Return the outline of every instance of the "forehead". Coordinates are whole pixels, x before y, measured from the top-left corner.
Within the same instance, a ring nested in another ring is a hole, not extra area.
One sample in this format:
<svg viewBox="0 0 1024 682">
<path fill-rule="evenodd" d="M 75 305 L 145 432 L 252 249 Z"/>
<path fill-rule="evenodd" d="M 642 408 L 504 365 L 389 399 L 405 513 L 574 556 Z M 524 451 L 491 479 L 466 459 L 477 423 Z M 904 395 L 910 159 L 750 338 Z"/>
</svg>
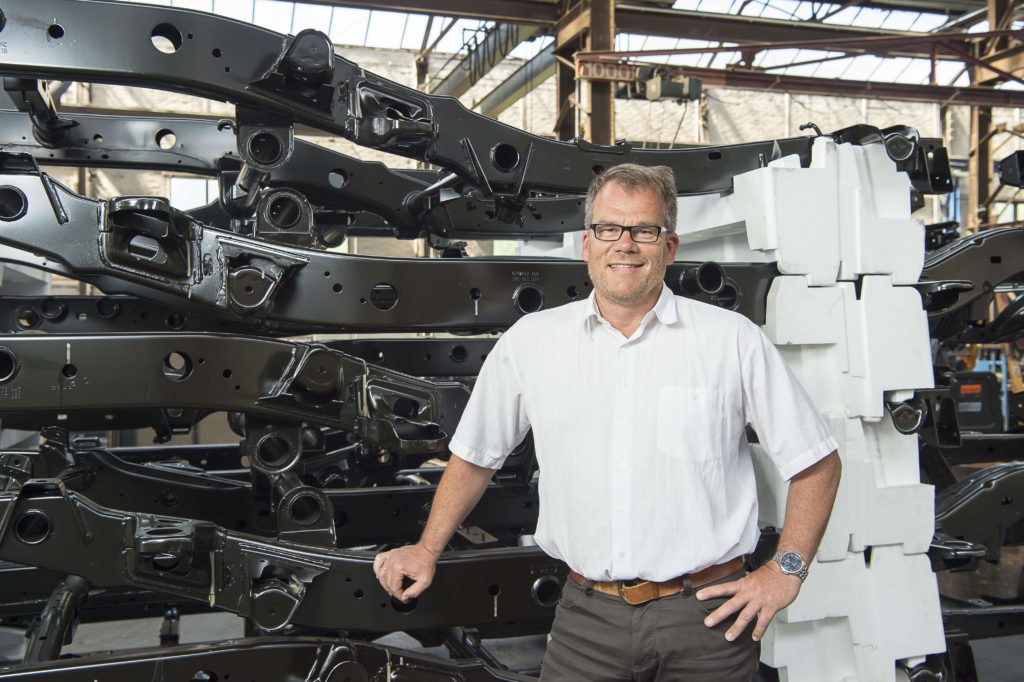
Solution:
<svg viewBox="0 0 1024 682">
<path fill-rule="evenodd" d="M 633 188 L 629 188 L 619 182 L 613 181 L 604 185 L 595 196 L 593 207 L 593 222 L 614 222 L 622 224 L 659 223 L 664 219 L 663 208 L 659 195 L 653 188 L 644 186 Z"/>
</svg>

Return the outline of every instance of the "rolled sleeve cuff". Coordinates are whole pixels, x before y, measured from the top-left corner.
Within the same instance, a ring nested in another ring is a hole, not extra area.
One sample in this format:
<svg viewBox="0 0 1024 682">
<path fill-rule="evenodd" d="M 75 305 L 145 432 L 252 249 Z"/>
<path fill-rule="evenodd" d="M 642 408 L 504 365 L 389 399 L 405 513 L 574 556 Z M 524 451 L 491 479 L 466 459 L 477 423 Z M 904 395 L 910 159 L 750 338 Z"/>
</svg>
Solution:
<svg viewBox="0 0 1024 682">
<path fill-rule="evenodd" d="M 823 440 L 787 461 L 784 466 L 779 466 L 779 472 L 782 478 L 787 481 L 833 452 L 838 450 L 838 443 L 834 437 L 830 435 Z"/>
<path fill-rule="evenodd" d="M 509 453 L 496 450 L 489 450 L 477 447 L 471 447 L 466 443 L 453 439 L 449 445 L 449 449 L 453 454 L 466 461 L 472 464 L 486 468 L 493 469 L 500 469 Z"/>
</svg>

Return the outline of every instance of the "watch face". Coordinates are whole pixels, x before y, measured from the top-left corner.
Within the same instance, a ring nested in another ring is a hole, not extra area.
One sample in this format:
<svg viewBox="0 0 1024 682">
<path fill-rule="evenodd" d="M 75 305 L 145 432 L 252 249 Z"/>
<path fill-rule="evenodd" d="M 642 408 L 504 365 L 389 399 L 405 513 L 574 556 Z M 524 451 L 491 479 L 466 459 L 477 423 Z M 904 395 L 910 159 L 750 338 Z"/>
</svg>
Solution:
<svg viewBox="0 0 1024 682">
<path fill-rule="evenodd" d="M 778 562 L 782 569 L 787 572 L 797 572 L 802 568 L 803 562 L 801 558 L 797 553 L 791 552 L 786 552 L 781 555 Z"/>
</svg>

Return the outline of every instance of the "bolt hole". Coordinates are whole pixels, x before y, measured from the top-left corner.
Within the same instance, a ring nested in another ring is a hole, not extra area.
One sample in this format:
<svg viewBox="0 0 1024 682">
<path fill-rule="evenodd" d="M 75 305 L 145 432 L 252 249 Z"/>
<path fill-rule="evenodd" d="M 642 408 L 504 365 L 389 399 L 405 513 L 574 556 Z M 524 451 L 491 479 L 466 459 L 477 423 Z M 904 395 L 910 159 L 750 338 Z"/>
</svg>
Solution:
<svg viewBox="0 0 1024 682">
<path fill-rule="evenodd" d="M 19 363 L 17 357 L 12 351 L 6 348 L 0 348 L 0 384 L 10 381 L 18 373 Z"/>
<path fill-rule="evenodd" d="M 230 369 L 224 369 L 222 373 L 222 376 L 226 379 L 227 379 L 231 378 L 232 374 L 232 370 Z"/>
<path fill-rule="evenodd" d="M 218 48 L 214 48 L 211 53 L 214 58 L 221 58 L 222 54 L 222 51 Z"/>
<path fill-rule="evenodd" d="M 251 136 L 248 141 L 247 148 L 250 156 L 258 163 L 262 165 L 269 165 L 274 163 L 280 159 L 283 151 L 283 145 L 281 140 L 275 135 L 267 131 L 261 131 Z"/>
<path fill-rule="evenodd" d="M 160 23 L 152 29 L 150 38 L 153 45 L 157 50 L 165 54 L 172 54 L 176 52 L 181 48 L 183 41 L 181 32 L 173 25 L 166 23 Z"/>
<path fill-rule="evenodd" d="M 46 514 L 37 510 L 30 510 L 19 517 L 15 525 L 15 534 L 18 540 L 27 545 L 35 545 L 44 542 L 50 535 L 52 531 L 52 522 Z"/>
<path fill-rule="evenodd" d="M 336 283 L 332 286 L 332 290 L 336 293 L 340 293 L 343 291 L 343 287 L 340 283 Z"/>
<path fill-rule="evenodd" d="M 504 172 L 509 172 L 515 169 L 518 165 L 520 161 L 520 154 L 516 147 L 508 143 L 499 143 L 491 150 L 491 159 L 492 163 L 497 170 Z"/>
<path fill-rule="evenodd" d="M 62 376 L 68 379 L 72 379 L 76 376 L 78 372 L 77 368 L 74 364 L 68 363 L 63 366 L 61 370 Z"/>
<path fill-rule="evenodd" d="M 452 361 L 456 363 L 463 363 L 468 357 L 468 352 L 465 346 L 461 345 L 456 345 L 450 350 L 449 356 Z"/>
<path fill-rule="evenodd" d="M 348 181 L 348 175 L 343 169 L 333 169 L 328 174 L 328 179 L 330 186 L 336 189 L 341 189 L 347 185 Z"/>
<path fill-rule="evenodd" d="M 175 382 L 183 381 L 189 377 L 193 369 L 193 365 L 190 357 L 185 353 L 178 351 L 173 351 L 166 356 L 163 360 L 162 370 L 165 377 L 169 380 Z"/>
<path fill-rule="evenodd" d="M 475 301 L 480 299 L 482 295 L 480 289 L 476 288 L 472 288 L 470 291 L 470 295 L 471 299 Z"/>
<path fill-rule="evenodd" d="M 59 24 L 54 23 L 50 25 L 47 30 L 47 33 L 49 37 L 55 40 L 58 40 L 64 37 L 65 31 L 63 27 Z"/>
<path fill-rule="evenodd" d="M 0 220 L 5 221 L 13 221 L 23 217 L 27 210 L 27 199 L 20 189 L 10 186 L 0 187 Z"/>
<path fill-rule="evenodd" d="M 156 143 L 161 149 L 168 150 L 174 147 L 176 143 L 176 135 L 170 129 L 161 129 L 156 133 L 155 138 Z"/>
</svg>

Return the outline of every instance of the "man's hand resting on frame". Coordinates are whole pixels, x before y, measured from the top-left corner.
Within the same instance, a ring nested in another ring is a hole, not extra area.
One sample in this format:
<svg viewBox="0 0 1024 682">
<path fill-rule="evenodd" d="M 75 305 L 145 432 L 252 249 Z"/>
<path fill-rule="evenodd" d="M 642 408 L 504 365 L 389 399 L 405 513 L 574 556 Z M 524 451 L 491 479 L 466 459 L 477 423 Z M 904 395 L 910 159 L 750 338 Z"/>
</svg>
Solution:
<svg viewBox="0 0 1024 682">
<path fill-rule="evenodd" d="M 438 556 L 420 544 L 413 544 L 379 554 L 374 558 L 374 572 L 383 589 L 392 597 L 403 603 L 419 596 L 430 586 L 434 575 Z M 405 577 L 413 582 L 407 589 L 403 587 Z"/>
<path fill-rule="evenodd" d="M 699 600 L 733 597 L 712 612 L 704 621 L 706 626 L 714 627 L 734 613 L 739 613 L 734 623 L 727 631 L 725 637 L 732 642 L 756 619 L 757 623 L 752 634 L 754 640 L 759 642 L 776 613 L 793 602 L 799 593 L 802 581 L 797 576 L 784 574 L 769 562 L 755 571 L 738 580 L 705 587 L 698 590 L 696 595 Z"/>
</svg>

